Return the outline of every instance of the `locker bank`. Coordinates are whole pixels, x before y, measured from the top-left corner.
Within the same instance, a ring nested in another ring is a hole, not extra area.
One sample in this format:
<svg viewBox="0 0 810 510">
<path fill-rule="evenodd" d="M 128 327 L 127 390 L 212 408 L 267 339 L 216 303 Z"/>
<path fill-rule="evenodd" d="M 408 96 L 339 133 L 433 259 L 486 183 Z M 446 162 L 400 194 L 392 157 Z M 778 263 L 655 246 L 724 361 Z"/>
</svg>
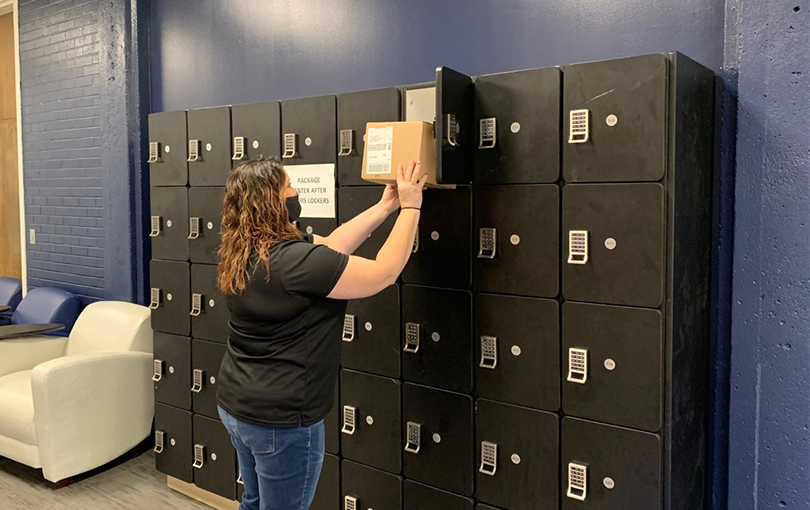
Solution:
<svg viewBox="0 0 810 510">
<path fill-rule="evenodd" d="M 439 510 L 691 510 L 810 509 L 808 308 L 810 226 L 810 125 L 810 4 L 713 0 L 560 3 L 547 0 L 397 2 L 204 0 L 0 0 L 0 509 Z"/>
</svg>

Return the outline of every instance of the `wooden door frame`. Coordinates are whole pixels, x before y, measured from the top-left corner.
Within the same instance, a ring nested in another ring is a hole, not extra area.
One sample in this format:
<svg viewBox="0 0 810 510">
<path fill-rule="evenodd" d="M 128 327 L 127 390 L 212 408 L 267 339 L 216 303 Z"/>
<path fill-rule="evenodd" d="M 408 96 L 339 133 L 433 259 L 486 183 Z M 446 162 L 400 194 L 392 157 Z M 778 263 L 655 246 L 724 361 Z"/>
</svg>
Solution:
<svg viewBox="0 0 810 510">
<path fill-rule="evenodd" d="M 21 277 L 23 289 L 23 294 L 27 293 L 27 245 L 26 241 L 25 214 L 24 177 L 23 172 L 22 127 L 20 64 L 18 0 L 0 0 L 0 15 L 12 13 L 13 17 L 14 35 L 15 73 L 17 138 L 17 149 L 20 221 L 21 265 Z"/>
</svg>

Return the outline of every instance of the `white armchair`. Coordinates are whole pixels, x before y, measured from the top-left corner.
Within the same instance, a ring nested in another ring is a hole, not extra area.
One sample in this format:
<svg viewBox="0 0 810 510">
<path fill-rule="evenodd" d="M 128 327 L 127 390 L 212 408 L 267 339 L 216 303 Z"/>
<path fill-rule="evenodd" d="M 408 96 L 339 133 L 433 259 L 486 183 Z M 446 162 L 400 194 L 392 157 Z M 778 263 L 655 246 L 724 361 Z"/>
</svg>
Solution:
<svg viewBox="0 0 810 510">
<path fill-rule="evenodd" d="M 154 398 L 151 380 L 153 343 L 149 308 L 122 302 L 105 301 L 91 304 L 80 315 L 68 338 L 38 336 L 0 341 L 0 455 L 42 470 L 47 481 L 56 482 L 101 466 L 127 452 L 149 436 L 154 413 Z"/>
</svg>

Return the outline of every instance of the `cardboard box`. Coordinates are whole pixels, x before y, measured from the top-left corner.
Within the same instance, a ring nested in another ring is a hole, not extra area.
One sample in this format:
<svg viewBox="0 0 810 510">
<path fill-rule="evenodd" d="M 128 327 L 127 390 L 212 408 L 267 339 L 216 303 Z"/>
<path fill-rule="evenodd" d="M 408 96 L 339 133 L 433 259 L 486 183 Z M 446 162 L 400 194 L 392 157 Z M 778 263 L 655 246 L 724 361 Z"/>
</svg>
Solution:
<svg viewBox="0 0 810 510">
<path fill-rule="evenodd" d="M 429 176 L 425 187 L 451 189 L 456 185 L 441 185 L 436 182 L 436 144 L 433 131 L 433 124 L 421 121 L 412 121 L 408 122 L 370 122 L 366 127 L 362 169 L 362 179 L 371 182 L 383 184 L 397 184 L 397 166 L 401 164 L 406 168 L 410 160 L 421 161 L 421 171 Z"/>
</svg>

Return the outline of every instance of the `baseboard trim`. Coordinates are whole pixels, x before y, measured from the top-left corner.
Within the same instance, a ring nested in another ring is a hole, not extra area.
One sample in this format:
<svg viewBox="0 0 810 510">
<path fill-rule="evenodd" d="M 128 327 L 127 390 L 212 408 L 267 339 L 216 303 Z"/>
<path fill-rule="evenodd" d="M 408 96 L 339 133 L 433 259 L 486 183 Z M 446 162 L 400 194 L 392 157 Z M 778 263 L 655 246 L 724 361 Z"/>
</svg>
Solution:
<svg viewBox="0 0 810 510">
<path fill-rule="evenodd" d="M 169 488 L 218 510 L 238 510 L 239 503 L 235 501 L 229 500 L 220 496 L 204 490 L 194 485 L 169 476 L 167 476 L 167 484 Z"/>
</svg>

